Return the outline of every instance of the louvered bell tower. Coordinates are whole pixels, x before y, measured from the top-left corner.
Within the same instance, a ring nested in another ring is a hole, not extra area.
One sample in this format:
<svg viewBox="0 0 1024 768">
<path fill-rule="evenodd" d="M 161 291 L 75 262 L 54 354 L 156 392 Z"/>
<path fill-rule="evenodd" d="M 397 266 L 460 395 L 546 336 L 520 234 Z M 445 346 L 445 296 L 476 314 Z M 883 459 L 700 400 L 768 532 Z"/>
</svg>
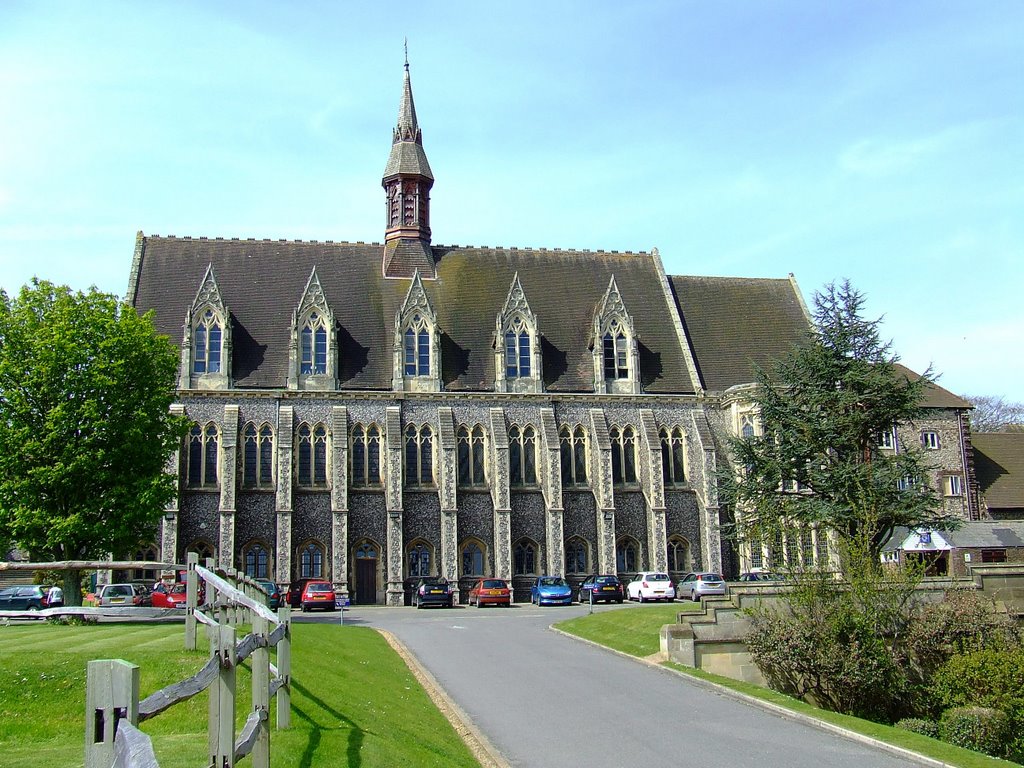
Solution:
<svg viewBox="0 0 1024 768">
<path fill-rule="evenodd" d="M 424 279 L 434 279 L 436 275 L 435 264 L 430 245 L 431 235 L 429 220 L 429 194 L 434 180 L 422 144 L 422 134 L 417 120 L 410 79 L 408 59 L 406 57 L 403 90 L 396 127 L 393 133 L 393 143 L 382 181 L 387 203 L 387 225 L 384 244 L 383 273 L 386 278 L 412 278 L 417 268 Z"/>
</svg>

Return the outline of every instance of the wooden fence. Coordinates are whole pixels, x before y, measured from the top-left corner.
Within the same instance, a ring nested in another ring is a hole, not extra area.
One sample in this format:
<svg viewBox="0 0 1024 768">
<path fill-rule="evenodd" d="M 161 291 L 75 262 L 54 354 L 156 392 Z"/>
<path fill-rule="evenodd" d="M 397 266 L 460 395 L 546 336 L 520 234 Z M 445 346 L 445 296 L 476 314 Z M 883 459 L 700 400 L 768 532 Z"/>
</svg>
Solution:
<svg viewBox="0 0 1024 768">
<path fill-rule="evenodd" d="M 86 703 L 85 768 L 159 768 L 149 736 L 138 730 L 138 724 L 209 688 L 208 735 L 208 767 L 229 768 L 239 759 L 251 753 L 253 768 L 270 768 L 269 717 L 270 699 L 277 697 L 277 728 L 290 727 L 290 607 L 282 606 L 276 615 L 265 605 L 262 592 L 254 581 L 233 571 L 217 575 L 210 560 L 200 567 L 196 555 L 190 552 L 186 578 L 185 648 L 196 649 L 197 624 L 205 625 L 210 647 L 210 659 L 198 673 L 139 700 L 139 667 L 122 660 L 96 660 L 88 663 Z M 250 713 L 236 740 L 236 669 L 245 658 L 251 658 L 252 698 Z M 252 625 L 252 632 L 239 641 L 236 637 L 236 627 L 244 622 Z M 277 648 L 277 665 L 270 664 L 271 647 Z M 200 583 L 203 587 L 204 603 L 199 605 Z"/>
</svg>

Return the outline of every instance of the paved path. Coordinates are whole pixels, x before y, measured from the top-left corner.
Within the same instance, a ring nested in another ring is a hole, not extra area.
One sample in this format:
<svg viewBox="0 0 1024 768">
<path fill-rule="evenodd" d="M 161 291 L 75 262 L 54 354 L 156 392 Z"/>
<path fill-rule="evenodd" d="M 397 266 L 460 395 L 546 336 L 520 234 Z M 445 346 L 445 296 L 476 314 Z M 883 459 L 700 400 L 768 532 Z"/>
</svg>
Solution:
<svg viewBox="0 0 1024 768">
<path fill-rule="evenodd" d="M 539 609 L 526 604 L 510 608 L 413 610 L 409 608 L 355 607 L 345 612 L 345 623 L 375 626 L 392 632 L 408 647 L 512 765 L 533 768 L 583 766 L 593 768 L 695 766 L 818 768 L 894 768 L 908 765 L 905 759 L 716 693 L 677 676 L 560 635 L 547 629 L 552 622 L 586 612 L 586 606 Z"/>
</svg>

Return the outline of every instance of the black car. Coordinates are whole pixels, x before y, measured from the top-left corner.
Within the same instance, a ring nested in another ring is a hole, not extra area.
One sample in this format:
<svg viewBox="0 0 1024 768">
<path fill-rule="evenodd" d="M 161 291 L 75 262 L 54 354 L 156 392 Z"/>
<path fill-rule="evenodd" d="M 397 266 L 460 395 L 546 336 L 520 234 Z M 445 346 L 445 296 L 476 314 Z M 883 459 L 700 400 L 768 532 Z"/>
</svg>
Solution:
<svg viewBox="0 0 1024 768">
<path fill-rule="evenodd" d="M 599 575 L 595 574 L 587 577 L 579 589 L 579 603 L 591 603 L 591 594 L 594 604 L 601 601 L 623 603 L 624 597 L 624 592 L 622 584 L 616 575 Z"/>
<path fill-rule="evenodd" d="M 451 608 L 454 604 L 454 597 L 452 588 L 449 582 L 443 577 L 426 577 L 418 580 L 412 596 L 412 605 L 419 609 L 429 605 L 439 605 Z"/>
<path fill-rule="evenodd" d="M 46 590 L 40 586 L 14 586 L 0 590 L 0 610 L 39 610 L 46 607 Z"/>
</svg>

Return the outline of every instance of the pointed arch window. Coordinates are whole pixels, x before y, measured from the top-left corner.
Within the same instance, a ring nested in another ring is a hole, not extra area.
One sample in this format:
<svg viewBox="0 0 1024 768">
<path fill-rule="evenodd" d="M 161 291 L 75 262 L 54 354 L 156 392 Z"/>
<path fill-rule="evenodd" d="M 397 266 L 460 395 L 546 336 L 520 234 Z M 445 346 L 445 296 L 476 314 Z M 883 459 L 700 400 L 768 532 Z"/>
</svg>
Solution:
<svg viewBox="0 0 1024 768">
<path fill-rule="evenodd" d="M 506 378 L 510 379 L 519 378 L 527 378 L 533 375 L 531 364 L 532 358 L 531 337 L 524 319 L 517 315 L 508 326 L 505 333 L 505 356 Z"/>
<path fill-rule="evenodd" d="M 677 573 L 687 573 L 690 569 L 690 547 L 688 542 L 685 538 L 678 536 L 671 536 L 667 543 L 667 562 L 669 571 Z"/>
<path fill-rule="evenodd" d="M 532 540 L 525 539 L 516 543 L 513 549 L 513 574 L 518 576 L 523 575 L 537 575 L 537 557 L 538 547 Z"/>
<path fill-rule="evenodd" d="M 308 542 L 301 547 L 299 551 L 299 578 L 313 578 L 320 579 L 324 578 L 324 565 L 325 549 L 318 542 Z"/>
<path fill-rule="evenodd" d="M 406 376 L 429 376 L 431 348 L 430 329 L 424 317 L 417 313 L 413 317 L 410 324 L 404 332 L 404 372 Z"/>
<path fill-rule="evenodd" d="M 415 541 L 409 545 L 407 552 L 408 578 L 421 578 L 430 576 L 432 568 L 432 549 L 429 545 L 422 541 Z"/>
<path fill-rule="evenodd" d="M 625 426 L 624 428 L 612 427 L 609 432 L 611 444 L 613 483 L 617 485 L 631 485 L 637 483 L 636 467 L 635 432 L 631 426 Z"/>
<path fill-rule="evenodd" d="M 562 485 L 567 487 L 587 485 L 586 433 L 582 425 L 577 425 L 572 429 L 567 425 L 563 425 L 560 430 L 560 441 L 561 475 Z"/>
<path fill-rule="evenodd" d="M 589 565 L 589 549 L 585 540 L 579 537 L 572 537 L 566 541 L 565 548 L 566 574 L 586 574 L 590 572 Z"/>
<path fill-rule="evenodd" d="M 485 551 L 483 546 L 478 540 L 469 540 L 462 545 L 461 552 L 461 576 L 482 576 L 484 573 L 485 557 Z"/>
<path fill-rule="evenodd" d="M 199 374 L 221 372 L 222 345 L 222 323 L 218 314 L 208 307 L 196 323 L 194 329 L 193 372 Z"/>
<path fill-rule="evenodd" d="M 199 564 L 205 567 L 206 559 L 215 559 L 215 549 L 208 541 L 200 539 L 193 542 L 186 547 L 185 551 L 186 555 L 185 560 L 189 552 L 193 552 L 197 555 Z"/>
<path fill-rule="evenodd" d="M 458 484 L 463 487 L 479 487 L 484 486 L 486 482 L 484 470 L 484 431 L 482 425 L 476 425 L 471 429 L 465 425 L 461 425 L 457 433 L 458 469 Z"/>
<path fill-rule="evenodd" d="M 754 416 L 751 414 L 745 414 L 741 417 L 740 428 L 740 434 L 742 438 L 753 438 L 756 433 Z"/>
<path fill-rule="evenodd" d="M 406 485 L 414 487 L 426 487 L 434 485 L 433 466 L 433 435 L 431 427 L 426 424 L 419 428 L 411 424 L 406 427 L 405 434 L 405 459 Z"/>
<path fill-rule="evenodd" d="M 634 573 L 638 571 L 639 567 L 639 547 L 636 541 L 631 538 L 621 538 L 616 545 L 616 565 L 618 573 Z"/>
<path fill-rule="evenodd" d="M 351 431 L 351 482 L 353 487 L 377 487 L 381 485 L 380 459 L 381 437 L 380 430 L 374 423 L 366 427 L 360 424 L 355 424 Z"/>
<path fill-rule="evenodd" d="M 665 486 L 677 486 L 686 485 L 684 445 L 684 436 L 682 430 L 678 427 L 671 429 L 662 426 L 660 431 L 663 477 Z"/>
<path fill-rule="evenodd" d="M 537 484 L 536 461 L 536 432 L 534 428 L 528 425 L 522 428 L 514 424 L 509 431 L 510 485 L 515 486 L 531 486 Z"/>
<path fill-rule="evenodd" d="M 269 550 L 265 543 L 261 542 L 252 542 L 245 547 L 243 551 L 244 571 L 246 575 L 252 578 L 263 579 L 267 578 L 270 571 L 270 563 Z"/>
<path fill-rule="evenodd" d="M 618 318 L 611 320 L 603 337 L 603 347 L 604 375 L 606 380 L 613 380 L 628 379 L 630 374 L 629 367 L 629 340 Z"/>
<path fill-rule="evenodd" d="M 298 468 L 298 486 L 309 488 L 322 488 L 327 486 L 327 459 L 328 437 L 327 429 L 321 424 L 311 425 L 307 423 L 301 423 L 298 429 L 298 444 L 297 448 Z"/>
<path fill-rule="evenodd" d="M 326 320 L 323 315 L 316 311 L 312 311 L 306 320 L 300 332 L 300 373 L 307 375 L 318 375 L 327 373 L 328 363 L 328 334 Z"/>
<path fill-rule="evenodd" d="M 216 488 L 218 483 L 219 433 L 217 426 L 211 422 L 204 426 L 197 424 L 193 424 L 189 437 L 188 466 L 188 485 L 197 488 Z"/>
<path fill-rule="evenodd" d="M 270 488 L 273 484 L 274 440 L 273 428 L 267 423 L 257 427 L 255 423 L 249 422 L 243 427 L 243 447 L 242 456 L 243 464 L 242 479 L 244 487 L 253 488 Z"/>
</svg>

